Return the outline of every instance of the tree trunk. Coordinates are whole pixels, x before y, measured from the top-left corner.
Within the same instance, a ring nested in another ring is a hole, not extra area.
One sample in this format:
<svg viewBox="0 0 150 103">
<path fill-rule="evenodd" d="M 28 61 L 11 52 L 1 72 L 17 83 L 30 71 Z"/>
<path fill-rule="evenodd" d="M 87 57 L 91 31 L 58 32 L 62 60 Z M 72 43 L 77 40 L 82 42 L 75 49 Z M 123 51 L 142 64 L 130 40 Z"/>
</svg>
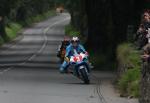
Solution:
<svg viewBox="0 0 150 103">
<path fill-rule="evenodd" d="M 87 0 L 86 3 L 87 4 L 86 7 L 88 18 L 88 28 L 89 32 L 88 30 L 89 35 L 88 36 L 88 40 L 86 44 L 89 49 L 90 49 L 103 52 L 105 53 L 106 52 L 106 48 L 109 48 L 106 46 L 110 44 L 107 44 L 107 42 L 108 38 L 109 40 L 107 29 L 109 21 L 110 23 L 109 16 L 110 15 L 108 11 L 109 11 L 109 6 L 110 4 L 108 0 L 104 1 L 91 0 Z M 110 36 L 110 31 L 109 34 Z"/>
<path fill-rule="evenodd" d="M 115 47 L 120 43 L 124 41 L 126 41 L 127 37 L 126 38 L 127 34 L 126 35 L 128 25 L 132 24 L 134 25 L 136 20 L 138 19 L 135 19 L 138 10 L 136 10 L 136 8 L 134 4 L 136 3 L 135 0 L 127 0 L 123 1 L 117 0 L 106 0 L 102 1 L 92 0 L 86 0 L 86 10 L 88 17 L 88 23 L 89 37 L 87 43 L 86 43 L 89 48 L 93 50 L 98 50 L 98 49 L 103 52 L 106 53 L 106 51 L 112 49 L 116 49 Z"/>
<path fill-rule="evenodd" d="M 9 40 L 8 39 L 7 34 L 6 36 L 5 25 L 4 20 L 4 16 L 0 16 L 0 35 L 3 39 L 5 41 Z"/>
</svg>

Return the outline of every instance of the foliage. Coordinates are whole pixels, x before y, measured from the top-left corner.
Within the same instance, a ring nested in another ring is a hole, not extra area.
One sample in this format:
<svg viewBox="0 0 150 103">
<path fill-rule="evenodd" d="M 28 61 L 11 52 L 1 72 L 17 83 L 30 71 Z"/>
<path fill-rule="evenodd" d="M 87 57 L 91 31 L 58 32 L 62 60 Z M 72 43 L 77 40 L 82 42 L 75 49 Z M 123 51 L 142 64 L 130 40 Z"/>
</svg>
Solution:
<svg viewBox="0 0 150 103">
<path fill-rule="evenodd" d="M 1 29 L 0 33 L 5 41 L 8 41 L 6 40 L 7 36 L 6 33 L 4 29 L 7 27 L 4 27 L 9 24 L 4 25 L 7 23 L 5 18 L 7 18 L 10 22 L 8 23 L 12 22 L 17 22 L 21 23 L 25 21 L 30 19 L 35 16 L 40 15 L 52 9 L 55 5 L 54 0 L 0 0 L 0 17 L 1 17 L 4 19 L 0 21 L 0 28 L 1 26 L 0 31 Z M 14 33 L 11 32 L 15 32 L 14 31 L 10 29 L 12 28 L 7 28 L 7 32 L 14 34 Z M 37 19 L 42 18 L 40 17 L 39 18 L 35 18 L 37 21 Z M 3 24 L 3 20 L 4 22 L 6 23 L 4 23 Z M 31 21 L 33 21 L 32 19 Z"/>
<path fill-rule="evenodd" d="M 66 26 L 65 29 L 65 34 L 69 36 L 80 36 L 80 32 L 75 29 L 71 24 L 70 24 Z"/>
<path fill-rule="evenodd" d="M 33 23 L 41 21 L 46 19 L 51 16 L 56 15 L 56 12 L 54 10 L 50 10 L 46 12 L 35 16 L 31 17 L 25 20 L 27 21 L 21 23 L 24 25 L 29 25 Z"/>
<path fill-rule="evenodd" d="M 134 69 L 130 69 L 125 72 L 126 73 L 122 75 L 121 80 L 120 78 L 118 84 L 121 94 L 124 95 L 138 97 L 139 95 L 139 86 L 140 74 L 140 70 L 136 68 Z"/>
<path fill-rule="evenodd" d="M 42 20 L 46 17 L 48 17 L 51 12 L 47 13 L 44 12 L 47 12 L 53 9 L 55 5 L 55 0 L 1 0 L 0 3 L 0 17 L 4 18 L 2 19 L 4 20 L 0 21 L 0 34 L 3 35 L 0 41 L 1 43 L 2 41 L 2 39 L 6 41 L 15 37 L 16 37 L 16 33 L 21 27 L 21 25 L 29 25 L 34 22 L 37 22 Z M 7 27 L 5 26 L 8 25 Z M 6 28 L 6 32 L 5 30 Z"/>
<path fill-rule="evenodd" d="M 7 26 L 6 28 L 6 32 L 8 36 L 10 39 L 14 39 L 17 35 L 17 33 L 20 29 L 21 31 L 22 26 L 20 24 L 16 23 L 10 23 L 8 28 Z"/>
<path fill-rule="evenodd" d="M 15 38 L 20 30 L 21 30 L 24 25 L 21 24 L 24 24 L 26 22 L 27 25 L 31 25 L 33 23 L 38 22 L 42 20 L 46 19 L 51 16 L 56 15 L 55 11 L 53 10 L 49 10 L 51 11 L 48 11 L 40 15 L 40 14 L 34 17 L 31 17 L 25 21 L 20 24 L 16 22 L 11 22 L 11 20 L 8 20 L 8 23 L 5 29 L 6 29 L 6 33 L 8 38 L 8 42 L 9 41 Z M 0 45 L 4 43 L 3 39 L 1 37 L 0 40 Z"/>
<path fill-rule="evenodd" d="M 128 43 L 124 43 L 124 44 L 119 45 L 117 49 L 117 59 L 120 65 L 125 65 L 127 69 L 131 69 L 135 68 L 140 69 L 140 62 L 141 64 L 140 59 L 139 51 L 136 50 L 133 45 Z"/>
<path fill-rule="evenodd" d="M 121 77 L 118 81 L 118 86 L 121 93 L 123 95 L 138 97 L 139 95 L 139 89 L 140 73 L 140 66 L 141 62 L 140 58 L 139 54 L 140 55 L 138 51 L 135 49 L 133 45 L 128 43 L 124 43 L 124 44 L 119 45 L 117 51 L 117 59 L 119 63 L 120 66 L 119 67 L 123 66 L 125 70 L 124 71 L 123 69 L 124 73 L 122 73 Z M 119 69 L 121 69 L 120 67 Z"/>
<path fill-rule="evenodd" d="M 54 0 L 14 0 L 16 1 L 12 0 L 1 0 L 0 3 L 0 9 L 1 7 L 0 13 L 3 13 L 6 17 L 7 15 L 7 17 L 12 15 L 10 15 L 12 12 L 17 15 L 14 16 L 16 16 L 21 13 L 21 14 L 25 14 L 21 16 L 25 16 L 27 17 L 42 13 L 49 10 L 49 9 L 54 7 Z"/>
</svg>

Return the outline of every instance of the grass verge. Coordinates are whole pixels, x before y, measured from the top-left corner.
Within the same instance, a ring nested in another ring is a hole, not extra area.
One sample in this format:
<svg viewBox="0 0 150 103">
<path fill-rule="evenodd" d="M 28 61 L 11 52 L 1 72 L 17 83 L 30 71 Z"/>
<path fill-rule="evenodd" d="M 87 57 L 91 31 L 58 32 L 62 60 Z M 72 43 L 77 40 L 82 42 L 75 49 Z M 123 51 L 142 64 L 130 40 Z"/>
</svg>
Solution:
<svg viewBox="0 0 150 103">
<path fill-rule="evenodd" d="M 7 36 L 8 40 L 7 39 L 8 42 L 13 40 L 13 39 L 17 37 L 19 31 L 25 26 L 27 26 L 33 24 L 33 23 L 42 21 L 49 18 L 50 17 L 56 15 L 56 14 L 55 10 L 51 10 L 47 12 L 40 15 L 39 15 L 32 17 L 31 17 L 26 20 L 21 22 L 22 23 L 12 22 L 14 21 L 9 22 L 5 29 L 6 31 Z M 4 42 L 4 41 L 0 36 L 0 44 L 1 46 Z"/>
<path fill-rule="evenodd" d="M 140 55 L 139 53 L 132 44 L 126 43 L 119 45 L 117 51 L 117 59 L 118 61 L 120 66 L 118 67 L 123 67 L 124 68 L 123 72 L 124 71 L 118 81 L 118 85 L 117 83 L 119 89 L 122 96 L 127 96 L 138 97 L 139 95 L 139 89 L 140 73 L 140 63 L 141 65 Z M 120 69 L 122 68 L 118 68 Z"/>
<path fill-rule="evenodd" d="M 15 38 L 16 38 L 18 31 L 20 31 L 22 29 L 22 25 L 21 25 L 17 23 L 10 23 L 9 26 L 6 27 L 6 33 L 9 39 L 11 40 Z"/>
</svg>

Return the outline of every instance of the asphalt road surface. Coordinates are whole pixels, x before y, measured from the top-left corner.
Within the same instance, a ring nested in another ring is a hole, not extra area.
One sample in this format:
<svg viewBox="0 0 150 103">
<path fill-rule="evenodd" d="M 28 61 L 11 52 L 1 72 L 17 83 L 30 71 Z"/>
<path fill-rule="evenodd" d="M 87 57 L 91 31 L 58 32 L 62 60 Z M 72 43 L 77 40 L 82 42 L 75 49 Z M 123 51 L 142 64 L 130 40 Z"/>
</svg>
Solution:
<svg viewBox="0 0 150 103">
<path fill-rule="evenodd" d="M 119 98 L 114 96 L 115 95 L 111 86 L 109 83 L 112 81 L 114 76 L 113 73 L 98 72 L 94 71 L 91 77 L 91 85 L 84 85 L 82 81 L 71 75 L 64 74 L 60 74 L 58 69 L 60 64 L 59 65 L 59 60 L 56 56 L 56 52 L 59 45 L 64 36 L 64 27 L 68 24 L 70 20 L 70 16 L 66 13 L 62 13 L 54 17 L 49 18 L 49 19 L 42 22 L 38 23 L 31 27 L 25 29 L 22 33 L 22 35 L 17 38 L 15 42 L 10 43 L 3 45 L 0 49 L 0 103 L 130 103 L 123 99 L 123 100 Z"/>
</svg>

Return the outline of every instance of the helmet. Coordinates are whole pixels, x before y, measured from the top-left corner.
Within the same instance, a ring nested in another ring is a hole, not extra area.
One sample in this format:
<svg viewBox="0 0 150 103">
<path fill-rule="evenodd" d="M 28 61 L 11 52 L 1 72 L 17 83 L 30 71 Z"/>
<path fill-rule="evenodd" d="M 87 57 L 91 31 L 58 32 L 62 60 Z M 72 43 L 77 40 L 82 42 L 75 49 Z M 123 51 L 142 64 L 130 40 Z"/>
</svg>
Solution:
<svg viewBox="0 0 150 103">
<path fill-rule="evenodd" d="M 77 37 L 72 37 L 71 43 L 72 42 L 79 42 L 79 38 Z"/>
<path fill-rule="evenodd" d="M 70 38 L 66 36 L 66 38 L 65 36 L 63 41 L 70 41 Z"/>
<path fill-rule="evenodd" d="M 64 46 L 68 46 L 70 43 L 70 38 L 66 36 L 65 38 L 64 36 L 64 41 L 63 39 L 62 43 Z"/>
</svg>

